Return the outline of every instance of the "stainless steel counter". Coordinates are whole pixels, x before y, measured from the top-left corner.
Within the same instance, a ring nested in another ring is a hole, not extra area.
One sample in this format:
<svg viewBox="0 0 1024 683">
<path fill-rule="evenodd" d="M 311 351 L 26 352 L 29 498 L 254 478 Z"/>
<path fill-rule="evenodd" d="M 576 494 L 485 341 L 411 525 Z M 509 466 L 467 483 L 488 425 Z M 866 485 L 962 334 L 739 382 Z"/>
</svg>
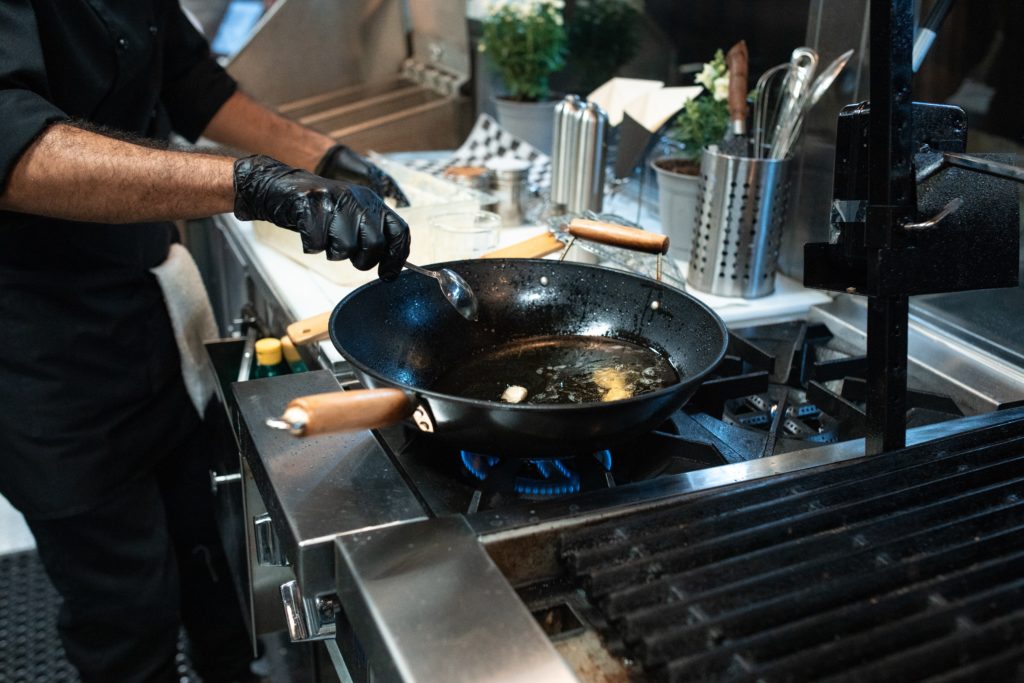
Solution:
<svg viewBox="0 0 1024 683">
<path fill-rule="evenodd" d="M 264 423 L 268 416 L 278 415 L 293 397 L 341 389 L 331 372 L 318 371 L 235 384 L 233 390 L 243 428 L 242 457 L 270 518 L 261 518 L 263 527 L 254 540 L 257 556 L 264 555 L 263 564 L 287 561 L 296 582 L 284 595 L 289 628 L 296 639 L 334 636 L 334 605 L 324 601 L 335 594 L 333 540 L 340 534 L 367 530 L 426 518 L 424 509 L 369 431 L 301 439 L 267 427 Z M 275 592 L 269 604 L 281 604 Z M 259 548 L 265 538 L 270 549 Z"/>
<path fill-rule="evenodd" d="M 340 576 L 346 577 L 339 596 L 361 636 L 375 675 L 384 680 L 483 683 L 487 682 L 528 683 L 567 683 L 577 680 L 491 558 L 479 548 L 473 529 L 462 516 L 432 519 L 427 527 L 407 525 L 361 533 L 336 542 Z M 363 630 L 369 618 L 375 628 Z"/>
<path fill-rule="evenodd" d="M 979 302 L 980 292 L 913 298 L 911 306 L 908 352 L 911 369 L 907 380 L 912 388 L 953 396 L 966 415 L 1018 405 L 1024 398 L 1024 353 L 1020 350 L 1024 332 L 1018 311 L 1024 310 L 1024 300 L 1019 289 L 985 291 L 988 301 Z M 808 320 L 826 324 L 847 346 L 844 350 L 854 355 L 864 354 L 866 346 L 866 298 L 841 295 L 832 302 L 812 309 Z"/>
</svg>

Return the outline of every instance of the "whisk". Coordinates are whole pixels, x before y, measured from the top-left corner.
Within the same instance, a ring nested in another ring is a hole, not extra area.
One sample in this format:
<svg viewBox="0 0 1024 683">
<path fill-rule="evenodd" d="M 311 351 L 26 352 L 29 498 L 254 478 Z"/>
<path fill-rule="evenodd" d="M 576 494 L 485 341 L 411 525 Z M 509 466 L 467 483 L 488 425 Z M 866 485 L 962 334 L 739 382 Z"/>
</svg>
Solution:
<svg viewBox="0 0 1024 683">
<path fill-rule="evenodd" d="M 758 158 L 765 158 L 771 155 L 769 135 L 775 132 L 785 95 L 784 84 L 793 67 L 790 63 L 783 63 L 769 69 L 762 74 L 755 87 L 754 118 L 754 127 L 753 136 L 754 146 L 753 155 Z"/>
</svg>

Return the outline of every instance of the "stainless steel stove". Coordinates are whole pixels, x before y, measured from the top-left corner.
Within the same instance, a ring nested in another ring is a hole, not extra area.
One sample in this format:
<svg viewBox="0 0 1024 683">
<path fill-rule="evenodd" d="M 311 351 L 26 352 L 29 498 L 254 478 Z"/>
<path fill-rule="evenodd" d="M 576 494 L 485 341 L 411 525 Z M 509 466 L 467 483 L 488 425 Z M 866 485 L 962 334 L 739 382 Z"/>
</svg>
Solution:
<svg viewBox="0 0 1024 683">
<path fill-rule="evenodd" d="M 444 445 L 406 427 L 301 440 L 267 429 L 262 422 L 298 394 L 335 390 L 352 382 L 341 367 L 340 378 L 326 371 L 235 384 L 236 423 L 241 426 L 244 469 L 267 514 L 259 517 L 250 541 L 258 561 L 251 569 L 252 583 L 265 590 L 253 603 L 281 607 L 294 640 L 326 639 L 337 666 L 358 681 L 375 675 L 386 680 L 664 680 L 663 663 L 646 667 L 635 642 L 624 638 L 569 568 L 564 550 L 573 531 L 626 515 L 640 515 L 629 529 L 644 528 L 646 511 L 702 497 L 711 489 L 771 481 L 801 470 L 862 458 L 864 361 L 853 337 L 825 323 L 827 309 L 809 319 L 733 330 L 728 358 L 685 408 L 645 438 L 574 459 L 508 461 Z M 912 373 L 908 439 L 911 445 L 995 425 L 1020 425 L 1024 410 L 978 412 L 975 397 L 964 392 L 941 395 L 927 372 Z M 1009 376 L 998 394 L 1024 396 L 1024 386 Z"/>
</svg>

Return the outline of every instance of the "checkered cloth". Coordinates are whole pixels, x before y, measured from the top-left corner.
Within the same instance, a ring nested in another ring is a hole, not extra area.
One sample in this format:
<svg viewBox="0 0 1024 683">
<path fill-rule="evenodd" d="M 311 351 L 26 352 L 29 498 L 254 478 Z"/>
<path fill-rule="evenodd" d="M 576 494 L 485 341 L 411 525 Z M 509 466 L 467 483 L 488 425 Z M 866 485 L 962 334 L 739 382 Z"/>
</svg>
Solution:
<svg viewBox="0 0 1024 683">
<path fill-rule="evenodd" d="M 550 158 L 526 142 L 512 135 L 500 127 L 496 120 L 486 114 L 481 114 L 466 140 L 452 156 L 447 159 L 402 159 L 402 163 L 416 170 L 441 176 L 446 168 L 454 166 L 486 166 L 487 162 L 499 158 L 524 160 L 530 162 L 529 183 L 538 189 L 549 188 L 551 168 Z"/>
</svg>

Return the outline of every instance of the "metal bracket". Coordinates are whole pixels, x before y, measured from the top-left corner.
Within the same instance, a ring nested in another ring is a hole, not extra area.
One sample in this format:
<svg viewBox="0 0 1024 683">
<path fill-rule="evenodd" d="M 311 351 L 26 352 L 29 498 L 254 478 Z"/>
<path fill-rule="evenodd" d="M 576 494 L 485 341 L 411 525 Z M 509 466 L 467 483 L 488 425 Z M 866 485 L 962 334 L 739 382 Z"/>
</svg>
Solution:
<svg viewBox="0 0 1024 683">
<path fill-rule="evenodd" d="M 272 519 L 268 513 L 263 513 L 253 518 L 253 522 L 256 557 L 259 564 L 265 566 L 289 566 L 290 562 L 286 556 L 276 533 L 273 528 Z"/>
<path fill-rule="evenodd" d="M 412 418 L 415 424 L 420 431 L 427 433 L 432 433 L 435 431 L 435 427 L 428 410 L 425 405 L 418 405 L 413 413 Z"/>
<path fill-rule="evenodd" d="M 447 70 L 435 64 L 428 64 L 412 59 L 407 59 L 403 66 L 402 73 L 403 77 L 438 94 L 448 97 L 453 97 L 458 95 L 463 85 L 468 81 L 467 77 Z M 432 43 L 429 49 L 432 58 L 439 61 L 444 54 L 444 47 L 437 43 Z"/>
<path fill-rule="evenodd" d="M 336 596 L 319 596 L 310 604 L 303 596 L 297 581 L 293 580 L 281 585 L 280 589 L 288 633 L 292 642 L 306 642 L 332 639 L 336 631 L 335 619 L 340 606 Z"/>
</svg>

